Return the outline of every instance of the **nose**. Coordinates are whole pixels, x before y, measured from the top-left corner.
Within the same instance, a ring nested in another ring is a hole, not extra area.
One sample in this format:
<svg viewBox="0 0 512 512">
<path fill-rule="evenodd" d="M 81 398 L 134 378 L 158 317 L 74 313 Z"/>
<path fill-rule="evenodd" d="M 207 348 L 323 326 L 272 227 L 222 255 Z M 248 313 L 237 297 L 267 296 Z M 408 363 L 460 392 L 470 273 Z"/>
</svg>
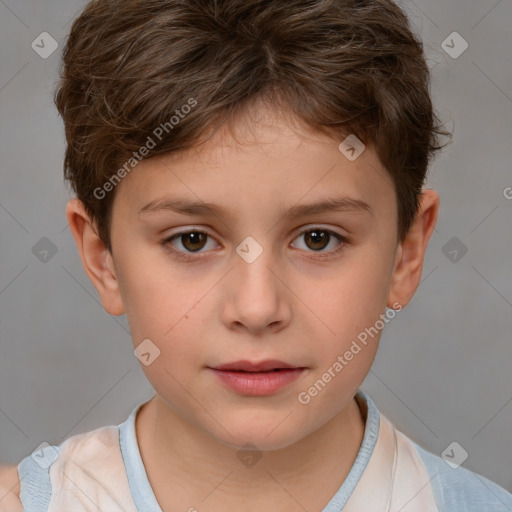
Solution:
<svg viewBox="0 0 512 512">
<path fill-rule="evenodd" d="M 222 321 L 231 329 L 246 330 L 255 335 L 262 334 L 269 331 L 274 333 L 280 331 L 289 324 L 291 317 L 290 292 L 285 283 L 283 272 L 275 261 L 271 260 L 271 251 L 264 250 L 254 261 L 250 262 L 237 255 L 234 259 L 234 268 L 229 274 L 222 310 Z"/>
</svg>

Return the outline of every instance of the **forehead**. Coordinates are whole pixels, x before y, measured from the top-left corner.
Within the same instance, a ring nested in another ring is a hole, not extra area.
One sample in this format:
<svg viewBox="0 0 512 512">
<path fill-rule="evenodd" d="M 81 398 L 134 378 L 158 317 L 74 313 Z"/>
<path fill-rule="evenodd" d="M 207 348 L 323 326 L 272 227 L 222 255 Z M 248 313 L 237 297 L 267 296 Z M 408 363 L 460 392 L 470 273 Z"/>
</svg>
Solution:
<svg viewBox="0 0 512 512">
<path fill-rule="evenodd" d="M 338 140 L 312 131 L 289 117 L 266 109 L 260 109 L 239 117 L 236 121 L 225 125 L 204 143 L 185 151 L 166 154 L 142 161 L 123 180 L 118 186 L 116 201 L 126 214 L 135 219 L 142 212 L 154 209 L 155 205 L 178 200 L 190 203 L 208 203 L 212 207 L 219 206 L 225 215 L 242 213 L 244 209 L 251 209 L 253 213 L 263 210 L 265 215 L 275 208 L 282 216 L 284 207 L 297 208 L 314 200 L 344 197 L 374 212 L 393 214 L 394 190 L 391 178 L 380 162 L 372 147 L 366 147 L 360 156 L 352 161 L 338 148 L 345 136 Z"/>
</svg>

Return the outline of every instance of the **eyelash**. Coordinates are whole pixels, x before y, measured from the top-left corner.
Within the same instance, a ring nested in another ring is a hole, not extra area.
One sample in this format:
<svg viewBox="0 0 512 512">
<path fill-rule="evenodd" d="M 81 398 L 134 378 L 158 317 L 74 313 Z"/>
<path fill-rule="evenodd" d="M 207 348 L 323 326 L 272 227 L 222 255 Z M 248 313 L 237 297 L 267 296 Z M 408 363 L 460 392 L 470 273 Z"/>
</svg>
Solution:
<svg viewBox="0 0 512 512">
<path fill-rule="evenodd" d="M 177 249 L 172 246 L 172 241 L 173 241 L 183 235 L 194 233 L 206 234 L 210 238 L 215 239 L 208 232 L 197 229 L 191 229 L 189 230 L 176 233 L 161 241 L 161 245 L 167 250 L 173 253 L 173 256 L 184 261 L 196 261 L 204 256 L 198 256 L 193 254 L 201 254 L 200 252 L 194 253 L 187 253 Z M 340 243 L 335 249 L 324 253 L 320 252 L 316 253 L 320 256 L 315 256 L 315 259 L 324 260 L 329 259 L 336 256 L 343 251 L 349 242 L 347 238 L 333 231 L 317 226 L 313 226 L 299 233 L 297 237 L 294 240 L 307 233 L 318 230 L 335 237 Z M 315 251 L 305 251 L 307 252 L 311 252 L 315 253 Z"/>
</svg>

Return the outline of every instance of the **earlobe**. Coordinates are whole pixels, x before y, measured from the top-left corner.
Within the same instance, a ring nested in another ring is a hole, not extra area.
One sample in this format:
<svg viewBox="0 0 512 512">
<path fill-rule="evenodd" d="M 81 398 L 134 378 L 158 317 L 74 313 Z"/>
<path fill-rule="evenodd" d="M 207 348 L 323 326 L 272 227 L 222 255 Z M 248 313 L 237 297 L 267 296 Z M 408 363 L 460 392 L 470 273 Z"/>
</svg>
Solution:
<svg viewBox="0 0 512 512">
<path fill-rule="evenodd" d="M 110 315 L 122 315 L 124 311 L 119 285 L 112 256 L 98 235 L 95 224 L 91 220 L 82 202 L 75 197 L 68 202 L 66 209 L 66 216 L 82 262 L 85 272 L 97 290 L 104 308 Z"/>
<path fill-rule="evenodd" d="M 397 302 L 403 308 L 408 304 L 416 291 L 421 279 L 424 259 L 429 240 L 435 228 L 438 216 L 440 200 L 438 194 L 433 190 L 428 189 L 423 191 L 420 200 L 419 208 L 414 221 L 409 230 L 404 240 L 397 249 L 397 254 L 387 306 L 395 309 Z"/>
</svg>

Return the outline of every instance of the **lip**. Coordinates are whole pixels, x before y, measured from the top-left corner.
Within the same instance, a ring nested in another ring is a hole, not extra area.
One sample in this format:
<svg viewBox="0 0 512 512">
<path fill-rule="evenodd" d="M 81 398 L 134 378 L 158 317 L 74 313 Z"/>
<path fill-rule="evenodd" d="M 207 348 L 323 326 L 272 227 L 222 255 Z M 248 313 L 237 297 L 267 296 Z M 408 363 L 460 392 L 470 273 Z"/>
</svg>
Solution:
<svg viewBox="0 0 512 512">
<path fill-rule="evenodd" d="M 269 359 L 258 362 L 253 362 L 246 360 L 241 360 L 229 363 L 214 367 L 212 368 L 221 371 L 234 371 L 257 372 L 261 372 L 270 371 L 276 369 L 288 369 L 299 368 L 279 360 L 271 360 Z"/>
<path fill-rule="evenodd" d="M 224 385 L 233 391 L 246 396 L 266 396 L 271 395 L 295 381 L 305 371 L 306 367 L 296 367 L 278 360 L 267 360 L 259 362 L 253 362 L 244 360 L 221 365 L 216 367 L 208 367 Z"/>
</svg>

